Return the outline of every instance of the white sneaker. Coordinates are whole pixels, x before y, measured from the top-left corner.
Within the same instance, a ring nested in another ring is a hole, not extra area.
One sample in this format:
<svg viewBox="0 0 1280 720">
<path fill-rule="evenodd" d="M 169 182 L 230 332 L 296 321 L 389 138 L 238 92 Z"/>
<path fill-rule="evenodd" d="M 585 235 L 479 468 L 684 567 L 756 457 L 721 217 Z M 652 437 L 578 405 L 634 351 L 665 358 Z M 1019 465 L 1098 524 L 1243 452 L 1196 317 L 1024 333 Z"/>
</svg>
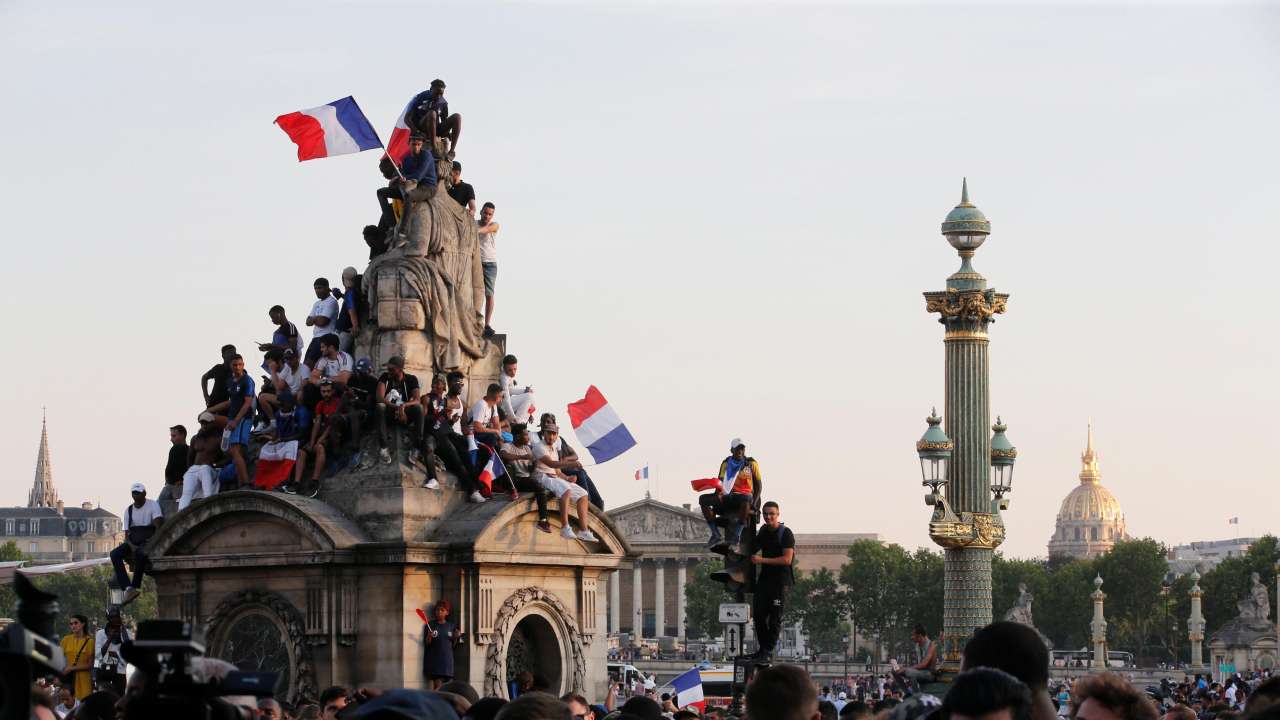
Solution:
<svg viewBox="0 0 1280 720">
<path fill-rule="evenodd" d="M 250 434 L 257 435 L 265 434 L 268 430 L 269 426 L 265 423 L 259 420 L 252 430 Z"/>
<path fill-rule="evenodd" d="M 598 542 L 598 538 L 589 530 L 584 530 L 576 534 L 577 539 L 584 542 Z"/>
<path fill-rule="evenodd" d="M 486 502 L 486 498 L 477 491 L 473 491 L 469 497 L 469 500 L 474 503 L 482 503 Z"/>
<path fill-rule="evenodd" d="M 383 464 L 390 464 L 392 461 L 391 455 L 388 448 L 380 448 L 379 455 L 380 459 Z"/>
<path fill-rule="evenodd" d="M 427 489 L 436 490 L 440 488 L 438 481 L 434 478 L 430 478 L 424 486 Z"/>
<path fill-rule="evenodd" d="M 578 538 L 571 526 L 567 525 L 562 527 L 561 534 L 563 538 L 571 540 Z"/>
</svg>

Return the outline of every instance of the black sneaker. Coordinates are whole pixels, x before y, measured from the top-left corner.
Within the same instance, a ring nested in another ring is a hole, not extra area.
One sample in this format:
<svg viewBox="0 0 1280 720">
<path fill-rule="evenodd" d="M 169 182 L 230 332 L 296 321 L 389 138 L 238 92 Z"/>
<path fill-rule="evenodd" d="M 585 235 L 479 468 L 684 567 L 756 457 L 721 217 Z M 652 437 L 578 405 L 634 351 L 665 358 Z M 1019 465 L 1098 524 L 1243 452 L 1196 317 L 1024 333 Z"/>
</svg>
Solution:
<svg viewBox="0 0 1280 720">
<path fill-rule="evenodd" d="M 496 334 L 493 328 L 487 325 L 486 325 L 482 333 L 482 337 L 487 338 L 491 338 Z"/>
</svg>

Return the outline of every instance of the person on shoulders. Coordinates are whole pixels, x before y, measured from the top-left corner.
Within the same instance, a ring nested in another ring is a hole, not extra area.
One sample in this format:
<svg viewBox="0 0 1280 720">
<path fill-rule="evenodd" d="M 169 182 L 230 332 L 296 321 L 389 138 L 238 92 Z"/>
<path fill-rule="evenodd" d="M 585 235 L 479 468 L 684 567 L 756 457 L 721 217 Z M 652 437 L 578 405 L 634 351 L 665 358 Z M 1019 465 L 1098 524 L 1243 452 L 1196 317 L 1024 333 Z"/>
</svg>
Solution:
<svg viewBox="0 0 1280 720">
<path fill-rule="evenodd" d="M 221 442 L 221 429 L 218 424 L 218 416 L 206 410 L 198 418 L 199 428 L 197 434 L 193 437 L 189 448 L 188 465 L 182 480 L 182 494 L 177 506 L 178 510 L 186 509 L 197 496 L 207 498 L 216 493 L 216 465 L 222 457 Z"/>
<path fill-rule="evenodd" d="M 446 83 L 440 79 L 434 79 L 428 89 L 415 96 L 410 102 L 406 125 L 415 129 L 429 139 L 438 138 L 446 138 L 450 141 L 446 159 L 454 160 L 461 131 L 461 118 L 459 114 L 450 113 L 445 95 Z"/>
<path fill-rule="evenodd" d="M 206 408 L 210 407 L 227 400 L 225 384 L 231 373 L 231 360 L 237 353 L 235 345 L 228 344 L 221 347 L 222 362 L 212 367 L 201 377 L 201 388 Z M 214 382 L 211 390 L 209 386 L 210 381 Z"/>
<path fill-rule="evenodd" d="M 782 524 L 780 518 L 780 506 L 774 500 L 764 503 L 762 510 L 764 523 L 757 532 L 753 547 L 759 552 L 751 557 L 752 564 L 761 566 L 755 585 L 752 612 L 758 647 L 754 657 L 758 659 L 767 659 L 772 655 L 781 631 L 787 589 L 794 584 L 795 537 L 791 530 Z"/>
<path fill-rule="evenodd" d="M 385 372 L 378 378 L 376 415 L 379 435 L 379 456 L 382 464 L 390 464 L 393 460 L 389 450 L 388 417 L 398 425 L 412 428 L 412 445 L 410 461 L 416 461 L 420 456 L 422 443 L 425 435 L 425 418 L 422 407 L 418 377 L 404 371 L 405 362 L 402 356 L 392 356 L 387 362 Z"/>
<path fill-rule="evenodd" d="M 495 333 L 491 325 L 495 304 L 495 294 L 498 265 L 498 256 L 496 248 L 496 237 L 501 225 L 493 220 L 497 207 L 491 202 L 486 202 L 482 207 L 477 226 L 485 290 L 485 325 L 483 333 L 484 337 L 492 337 Z"/>
<path fill-rule="evenodd" d="M 118 587 L 125 590 L 123 604 L 128 604 L 140 595 L 144 574 L 148 564 L 147 545 L 163 521 L 162 510 L 157 502 L 146 497 L 146 486 L 141 483 L 134 483 L 131 487 L 132 502 L 122 515 L 125 541 L 110 552 L 109 556 L 113 567 L 115 579 Z M 124 563 L 127 558 L 133 570 L 132 582 L 125 571 Z"/>
<path fill-rule="evenodd" d="M 215 414 L 225 414 L 227 419 L 225 439 L 228 453 L 234 465 L 239 487 L 246 487 L 249 483 L 246 453 L 251 438 L 253 409 L 255 402 L 255 386 L 253 380 L 245 371 L 243 357 L 237 354 L 232 359 L 232 373 L 226 384 L 228 400 L 208 409 Z"/>
<path fill-rule="evenodd" d="M 459 205 L 465 208 L 469 217 L 475 217 L 476 209 L 474 188 L 468 183 L 462 181 L 462 164 L 457 161 L 453 161 L 451 171 L 451 186 L 448 193 Z"/>
</svg>

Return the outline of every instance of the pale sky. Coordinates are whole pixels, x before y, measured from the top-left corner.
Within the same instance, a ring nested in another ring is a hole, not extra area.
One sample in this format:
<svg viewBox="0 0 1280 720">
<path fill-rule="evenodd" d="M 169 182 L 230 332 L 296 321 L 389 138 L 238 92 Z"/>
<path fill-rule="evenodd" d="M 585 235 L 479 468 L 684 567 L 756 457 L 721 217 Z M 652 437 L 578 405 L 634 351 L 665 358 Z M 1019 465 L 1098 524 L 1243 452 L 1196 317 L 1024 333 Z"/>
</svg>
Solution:
<svg viewBox="0 0 1280 720">
<path fill-rule="evenodd" d="M 732 436 L 746 439 L 788 524 L 799 532 L 875 532 L 909 547 L 931 546 L 914 444 L 932 405 L 943 405 L 942 327 L 925 312 L 921 291 L 940 289 L 959 261 L 937 231 L 968 175 L 973 199 L 994 225 L 974 264 L 1011 303 L 991 331 L 992 402 L 1019 451 L 1005 553 L 1043 556 L 1060 500 L 1076 485 L 1088 419 L 1093 418 L 1104 483 L 1121 499 L 1131 533 L 1173 543 L 1280 531 L 1275 460 L 1280 341 L 1272 328 L 1280 199 L 1280 11 L 1273 5 L 816 5 L 754 3 L 448 4 L 350 2 L 264 3 L 54 3 L 0 2 L 1 132 L 0 217 L 9 277 L 2 290 L 11 322 L 0 372 L 11 384 L 0 421 L 1 505 L 25 505 L 46 404 L 57 488 L 69 504 L 88 499 L 120 512 L 136 479 L 160 491 L 169 424 L 196 425 L 198 380 L 227 341 L 246 349 L 272 331 L 265 310 L 279 302 L 299 324 L 312 303 L 311 279 L 366 262 L 360 227 L 376 220 L 377 152 L 300 163 L 274 117 L 353 94 L 385 139 L 406 99 L 440 76 L 465 124 L 458 155 L 481 200 L 495 201 L 501 225 L 497 326 L 544 408 L 559 410 L 597 384 L 640 445 L 593 472 L 610 508 L 643 496 L 633 471 L 648 462 L 663 502 L 697 502 L 687 480 L 713 474 Z"/>
</svg>

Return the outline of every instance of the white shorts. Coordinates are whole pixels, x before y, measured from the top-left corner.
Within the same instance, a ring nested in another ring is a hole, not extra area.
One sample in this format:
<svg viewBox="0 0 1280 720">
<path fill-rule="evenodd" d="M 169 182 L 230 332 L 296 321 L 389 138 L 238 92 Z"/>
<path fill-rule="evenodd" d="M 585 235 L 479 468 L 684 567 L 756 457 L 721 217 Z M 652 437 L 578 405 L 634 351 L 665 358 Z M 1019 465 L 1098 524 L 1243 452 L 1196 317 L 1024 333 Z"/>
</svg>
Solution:
<svg viewBox="0 0 1280 720">
<path fill-rule="evenodd" d="M 538 483 L 556 498 L 561 498 L 566 492 L 570 493 L 570 499 L 574 502 L 588 495 L 587 490 L 578 484 L 567 481 L 562 478 L 540 474 L 538 477 Z"/>
<path fill-rule="evenodd" d="M 260 448 L 259 460 L 277 461 L 280 460 L 291 460 L 296 461 L 299 444 L 298 440 L 289 440 L 291 441 L 266 443 Z"/>
</svg>

